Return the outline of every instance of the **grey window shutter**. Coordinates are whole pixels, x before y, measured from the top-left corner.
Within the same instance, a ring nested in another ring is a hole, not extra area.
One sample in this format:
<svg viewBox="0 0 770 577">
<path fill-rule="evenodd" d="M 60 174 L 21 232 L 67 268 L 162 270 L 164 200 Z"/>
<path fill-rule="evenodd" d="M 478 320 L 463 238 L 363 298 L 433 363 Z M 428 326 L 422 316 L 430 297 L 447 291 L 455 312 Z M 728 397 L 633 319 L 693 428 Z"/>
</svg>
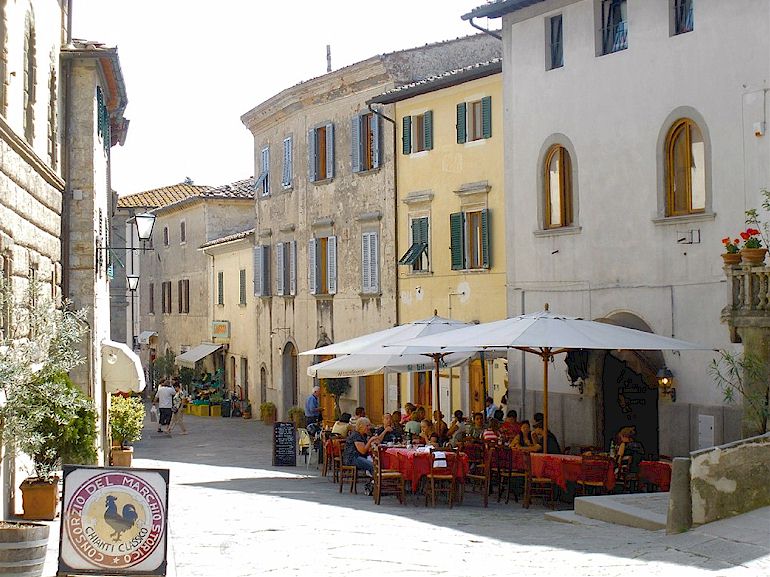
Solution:
<svg viewBox="0 0 770 577">
<path fill-rule="evenodd" d="M 362 233 L 362 252 L 361 261 L 362 283 L 362 292 L 367 293 L 371 292 L 370 273 L 371 264 L 370 259 L 370 233 Z"/>
<path fill-rule="evenodd" d="M 254 292 L 255 296 L 262 296 L 263 292 L 262 287 L 262 253 L 261 246 L 256 246 L 254 249 Z"/>
<path fill-rule="evenodd" d="M 464 249 L 464 214 L 460 212 L 450 214 L 450 229 L 451 251 L 451 268 L 454 270 L 461 270 L 465 268 Z"/>
<path fill-rule="evenodd" d="M 317 280 L 317 256 L 316 252 L 317 242 L 315 238 L 311 238 L 308 242 L 308 254 L 309 292 L 314 295 L 318 293 Z"/>
<path fill-rule="evenodd" d="M 491 96 L 487 96 L 482 98 L 481 102 L 482 108 L 482 134 L 483 138 L 490 138 L 492 135 L 492 121 Z"/>
<path fill-rule="evenodd" d="M 461 144 L 465 143 L 467 138 L 466 133 L 467 124 L 466 123 L 466 103 L 462 102 L 457 104 L 456 119 L 457 143 Z"/>
<path fill-rule="evenodd" d="M 425 150 L 432 150 L 433 146 L 433 139 L 432 116 L 432 111 L 426 111 L 424 114 L 424 124 L 423 122 Z"/>
<path fill-rule="evenodd" d="M 317 160 L 316 135 L 316 129 L 311 129 L 308 133 L 308 170 L 309 180 L 314 183 L 317 179 L 317 170 L 316 172 Z"/>
<path fill-rule="evenodd" d="M 334 158 L 334 125 L 330 122 L 326 127 L 326 159 L 327 167 L 326 177 L 330 179 L 334 177 L 334 167 L 335 163 Z"/>
<path fill-rule="evenodd" d="M 490 268 L 491 264 L 490 242 L 489 229 L 490 218 L 489 209 L 483 209 L 481 212 L 481 226 L 482 248 L 482 264 L 483 268 Z"/>
<path fill-rule="evenodd" d="M 356 115 L 351 120 L 351 147 L 352 169 L 354 173 L 361 171 L 361 126 L 362 116 Z"/>
<path fill-rule="evenodd" d="M 406 155 L 411 154 L 411 116 L 404 116 L 402 120 L 402 153 Z"/>
<path fill-rule="evenodd" d="M 378 293 L 380 289 L 379 286 L 379 270 L 378 266 L 379 254 L 379 236 L 377 232 L 372 232 L 370 235 L 370 241 L 369 245 L 370 251 L 369 263 L 370 269 L 370 282 L 371 292 Z"/>
<path fill-rule="evenodd" d="M 296 241 L 290 241 L 289 262 L 289 293 L 292 295 L 296 295 L 297 267 L 297 254 L 296 249 L 297 245 Z"/>
<path fill-rule="evenodd" d="M 327 264 L 328 294 L 336 294 L 337 290 L 337 249 L 336 236 L 329 236 L 327 239 Z"/>
<path fill-rule="evenodd" d="M 275 272 L 276 286 L 276 295 L 284 295 L 284 265 L 285 267 L 284 258 L 284 243 L 276 243 L 275 247 L 276 259 L 276 268 Z"/>
<path fill-rule="evenodd" d="M 218 274 L 218 278 L 217 287 L 218 287 L 217 296 L 218 300 L 217 301 L 218 304 L 224 304 L 224 274 L 221 270 Z M 169 281 L 167 290 L 165 292 L 165 300 L 167 301 L 166 312 L 170 312 L 170 283 Z"/>
<path fill-rule="evenodd" d="M 282 183 L 284 187 L 290 187 L 292 183 L 293 164 L 292 160 L 292 137 L 287 137 L 284 141 L 284 150 Z"/>
<path fill-rule="evenodd" d="M 372 156 L 373 168 L 378 168 L 381 164 L 381 153 L 382 149 L 381 142 L 381 118 L 376 114 L 372 114 L 371 118 L 372 144 Z"/>
<path fill-rule="evenodd" d="M 261 248 L 263 252 L 262 257 L 262 292 L 263 296 L 269 296 L 271 293 L 270 286 L 270 262 L 271 264 L 270 255 L 270 245 L 263 245 Z"/>
<path fill-rule="evenodd" d="M 246 269 L 239 269 L 239 304 L 246 304 Z"/>
</svg>

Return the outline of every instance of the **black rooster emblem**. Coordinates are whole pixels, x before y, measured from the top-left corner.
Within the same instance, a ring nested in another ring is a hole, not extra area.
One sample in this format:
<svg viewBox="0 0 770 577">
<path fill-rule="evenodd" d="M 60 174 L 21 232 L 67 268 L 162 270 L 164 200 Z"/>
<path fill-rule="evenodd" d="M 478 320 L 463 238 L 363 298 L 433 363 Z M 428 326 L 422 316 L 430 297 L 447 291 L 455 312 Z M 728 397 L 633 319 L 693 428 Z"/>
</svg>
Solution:
<svg viewBox="0 0 770 577">
<path fill-rule="evenodd" d="M 125 504 L 122 510 L 122 515 L 117 512 L 117 497 L 109 494 L 106 498 L 106 510 L 104 514 L 105 522 L 114 530 L 110 535 L 116 543 L 119 541 L 122 533 L 132 528 L 138 519 L 138 515 L 133 504 Z"/>
</svg>

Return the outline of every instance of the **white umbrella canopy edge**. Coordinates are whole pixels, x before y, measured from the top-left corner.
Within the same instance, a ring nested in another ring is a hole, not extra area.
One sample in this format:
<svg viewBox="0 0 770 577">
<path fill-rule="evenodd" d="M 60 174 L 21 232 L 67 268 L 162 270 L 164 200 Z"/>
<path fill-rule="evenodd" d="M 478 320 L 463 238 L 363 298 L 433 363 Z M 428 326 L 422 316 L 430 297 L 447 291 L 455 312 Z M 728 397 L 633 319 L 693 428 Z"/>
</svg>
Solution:
<svg viewBox="0 0 770 577">
<path fill-rule="evenodd" d="M 406 373 L 432 371 L 435 367 L 435 361 L 431 356 L 420 354 L 416 355 L 350 354 L 325 361 L 310 366 L 307 371 L 308 376 L 320 378 L 357 377 L 391 373 Z M 454 353 L 443 355 L 440 359 L 440 368 L 454 367 L 462 364 L 468 360 L 475 352 L 469 353 Z"/>
</svg>

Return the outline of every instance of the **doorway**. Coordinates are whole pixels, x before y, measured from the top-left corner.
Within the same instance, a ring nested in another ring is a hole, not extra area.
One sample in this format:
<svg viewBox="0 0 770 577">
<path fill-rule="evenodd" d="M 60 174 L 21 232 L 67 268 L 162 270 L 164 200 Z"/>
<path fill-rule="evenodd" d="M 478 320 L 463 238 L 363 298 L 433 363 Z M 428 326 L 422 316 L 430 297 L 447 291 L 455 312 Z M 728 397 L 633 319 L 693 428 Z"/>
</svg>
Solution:
<svg viewBox="0 0 770 577">
<path fill-rule="evenodd" d="M 289 342 L 284 347 L 282 358 L 283 362 L 282 388 L 283 392 L 283 413 L 284 417 L 288 417 L 288 410 L 292 407 L 297 406 L 298 402 L 297 356 L 297 351 L 293 343 Z"/>
<path fill-rule="evenodd" d="M 263 365 L 260 369 L 260 403 L 263 403 L 267 401 L 267 374 L 266 369 Z"/>
<path fill-rule="evenodd" d="M 377 374 L 364 377 L 365 383 L 365 399 L 364 406 L 367 417 L 375 424 L 381 424 L 384 411 L 384 374 Z"/>
<path fill-rule="evenodd" d="M 658 454 L 659 443 L 658 416 L 658 392 L 656 387 L 648 386 L 642 374 L 635 371 L 625 362 L 616 358 L 611 354 L 605 354 L 602 382 L 603 404 L 603 449 L 609 450 L 611 442 L 621 428 L 632 426 L 636 429 L 636 440 L 642 444 L 645 453 Z"/>
<path fill-rule="evenodd" d="M 484 385 L 484 373 L 481 359 L 475 359 L 469 363 L 469 397 L 470 413 L 467 417 L 472 417 L 473 413 L 478 412 L 484 412 L 486 393 Z"/>
<path fill-rule="evenodd" d="M 432 372 L 425 371 L 425 372 L 412 373 L 413 377 L 413 403 L 417 406 L 421 406 L 425 407 L 427 415 L 431 415 L 432 399 Z"/>
<path fill-rule="evenodd" d="M 245 358 L 241 358 L 240 368 L 241 374 L 240 382 L 242 387 L 241 393 L 243 400 L 248 400 L 249 398 L 248 366 L 248 360 Z"/>
</svg>

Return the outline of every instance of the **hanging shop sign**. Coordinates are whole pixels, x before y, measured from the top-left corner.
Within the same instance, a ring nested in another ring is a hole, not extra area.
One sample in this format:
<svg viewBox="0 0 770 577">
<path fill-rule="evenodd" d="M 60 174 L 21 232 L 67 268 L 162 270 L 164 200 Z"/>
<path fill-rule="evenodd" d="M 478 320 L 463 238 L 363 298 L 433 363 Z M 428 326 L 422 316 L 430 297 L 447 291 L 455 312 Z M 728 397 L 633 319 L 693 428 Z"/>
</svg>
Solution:
<svg viewBox="0 0 770 577">
<path fill-rule="evenodd" d="M 58 575 L 166 575 L 168 492 L 169 471 L 164 469 L 110 468 L 65 466 L 62 506 L 59 563 Z"/>
<path fill-rule="evenodd" d="M 230 337 L 230 321 L 212 321 L 211 325 L 212 335 L 212 342 L 217 343 L 229 343 Z"/>
</svg>

